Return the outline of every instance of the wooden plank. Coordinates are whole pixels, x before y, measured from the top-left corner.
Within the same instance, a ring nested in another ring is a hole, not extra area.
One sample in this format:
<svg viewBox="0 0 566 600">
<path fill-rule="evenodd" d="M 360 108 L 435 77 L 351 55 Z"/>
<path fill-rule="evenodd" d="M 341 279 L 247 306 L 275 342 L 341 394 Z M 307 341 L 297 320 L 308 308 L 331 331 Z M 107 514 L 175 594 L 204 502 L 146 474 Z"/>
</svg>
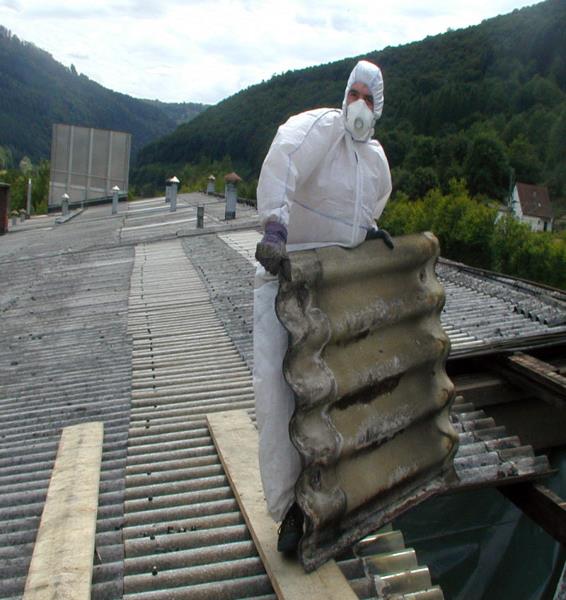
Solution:
<svg viewBox="0 0 566 600">
<path fill-rule="evenodd" d="M 491 405 L 515 402 L 533 395 L 532 392 L 526 389 L 517 390 L 514 386 L 503 377 L 492 374 L 480 372 L 474 374 L 467 373 L 462 375 L 449 375 L 455 386 L 455 392 L 456 396 L 463 395 L 467 402 L 472 402 L 475 406 L 478 409 Z"/>
<path fill-rule="evenodd" d="M 284 557 L 276 550 L 277 536 L 277 526 L 268 514 L 261 484 L 258 461 L 258 434 L 246 411 L 241 410 L 211 414 L 207 415 L 209 428 L 223 465 L 244 517 L 279 600 L 356 600 L 357 596 L 333 559 L 312 573 L 306 574 L 298 561 Z"/>
<path fill-rule="evenodd" d="M 545 486 L 538 484 L 520 483 L 515 485 L 503 486 L 497 489 L 510 500 L 528 516 L 561 544 L 566 545 L 566 502 Z"/>
<path fill-rule="evenodd" d="M 566 377 L 560 374 L 558 367 L 552 365 L 527 354 L 518 352 L 513 355 L 493 364 L 493 368 L 516 386 L 529 390 L 535 395 L 559 408 L 566 408 Z"/>
<path fill-rule="evenodd" d="M 63 429 L 42 515 L 26 583 L 23 600 L 44 600 L 49 597 L 61 600 L 89 600 L 91 596 L 91 582 L 92 578 L 103 434 L 103 422 L 93 422 L 68 427 Z"/>
</svg>

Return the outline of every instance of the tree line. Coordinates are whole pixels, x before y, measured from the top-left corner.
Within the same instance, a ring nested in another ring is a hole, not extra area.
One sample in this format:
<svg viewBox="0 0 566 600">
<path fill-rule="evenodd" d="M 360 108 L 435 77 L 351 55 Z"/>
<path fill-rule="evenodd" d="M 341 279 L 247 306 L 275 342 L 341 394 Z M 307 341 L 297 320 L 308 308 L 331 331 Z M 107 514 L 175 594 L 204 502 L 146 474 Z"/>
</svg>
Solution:
<svg viewBox="0 0 566 600">
<path fill-rule="evenodd" d="M 394 235 L 399 235 L 431 230 L 439 239 L 442 256 L 468 265 L 519 277 L 566 290 L 566 231 L 555 233 L 535 232 L 512 216 L 497 218 L 497 208 L 470 195 L 463 180 L 451 179 L 447 193 L 437 188 L 429 191 L 422 199 L 412 200 L 402 193 L 388 203 L 378 225 Z"/>
<path fill-rule="evenodd" d="M 0 146 L 0 181 L 10 185 L 10 210 L 16 212 L 27 207 L 27 198 L 28 182 L 31 178 L 32 191 L 31 200 L 31 208 L 33 214 L 46 214 L 48 209 L 48 201 L 50 174 L 50 163 L 47 161 L 42 161 L 34 166 L 28 157 L 24 157 L 20 162 L 19 168 L 12 168 L 6 169 L 2 162 L 3 151 Z"/>
<path fill-rule="evenodd" d="M 363 57 L 375 61 L 383 69 L 385 84 L 385 109 L 375 133 L 384 146 L 392 168 L 395 190 L 417 199 L 436 186 L 447 192 L 451 178 L 464 178 L 471 193 L 502 200 L 507 195 L 510 179 L 548 185 L 552 196 L 566 197 L 566 35 L 562 26 L 566 19 L 566 3 L 559 0 L 548 0 L 537 5 L 485 21 L 480 25 L 427 38 L 423 41 L 370 53 Z M 292 114 L 321 106 L 341 106 L 347 76 L 360 56 L 320 66 L 284 73 L 242 91 L 219 103 L 162 139 L 142 148 L 132 175 L 134 183 L 143 180 L 148 186 L 152 170 L 158 185 L 159 166 L 183 167 L 221 160 L 228 155 L 239 174 L 249 181 L 257 178 L 264 157 L 278 126 Z"/>
</svg>

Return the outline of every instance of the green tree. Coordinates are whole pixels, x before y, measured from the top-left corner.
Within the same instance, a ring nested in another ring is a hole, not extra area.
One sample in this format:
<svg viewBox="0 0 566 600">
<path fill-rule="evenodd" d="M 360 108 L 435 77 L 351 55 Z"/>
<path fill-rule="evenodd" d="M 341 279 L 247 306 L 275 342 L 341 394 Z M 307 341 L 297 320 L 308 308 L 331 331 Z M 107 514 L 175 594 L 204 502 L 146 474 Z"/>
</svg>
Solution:
<svg viewBox="0 0 566 600">
<path fill-rule="evenodd" d="M 525 136 L 519 135 L 512 143 L 509 148 L 509 160 L 511 167 L 515 170 L 515 180 L 526 183 L 535 184 L 539 182 L 542 174 L 543 165 L 533 145 L 529 143 Z"/>
<path fill-rule="evenodd" d="M 9 168 L 12 164 L 12 155 L 11 151 L 7 148 L 0 146 L 0 170 L 4 170 Z"/>
<path fill-rule="evenodd" d="M 547 161 L 548 165 L 555 164 L 564 160 L 566 156 L 566 106 L 564 106 L 560 112 L 550 131 L 547 156 Z"/>
<path fill-rule="evenodd" d="M 500 220 L 496 225 L 492 238 L 491 246 L 492 250 L 492 266 L 494 270 L 559 287 L 566 289 L 566 271 L 563 266 L 566 262 L 566 243 L 558 237 L 548 233 L 532 232 L 527 225 L 521 223 L 509 216 Z"/>
<path fill-rule="evenodd" d="M 36 169 L 32 177 L 32 202 L 33 212 L 36 214 L 46 214 L 48 207 L 49 184 L 50 180 L 50 165 L 49 161 L 42 161 Z"/>
<path fill-rule="evenodd" d="M 481 194 L 502 200 L 508 192 L 509 162 L 503 143 L 497 138 L 486 135 L 480 135 L 473 140 L 464 166 L 467 182 L 472 195 Z"/>
<path fill-rule="evenodd" d="M 495 222 L 496 209 L 483 204 L 470 197 L 462 181 L 451 180 L 448 193 L 443 193 L 438 189 L 430 191 L 424 199 L 412 201 L 401 192 L 388 204 L 379 222 L 380 226 L 397 235 L 430 230 L 439 238 L 442 256 L 471 265 L 497 271 L 566 289 L 566 236 L 547 233 L 533 232 L 524 224 L 509 216 Z"/>
<path fill-rule="evenodd" d="M 7 171 L 4 178 L 6 182 L 10 184 L 10 188 L 11 207 L 15 210 L 26 208 L 27 204 L 28 181 L 31 177 L 32 183 L 32 211 L 36 214 L 47 214 L 50 171 L 49 161 L 42 161 L 39 166 L 34 168 L 26 173 L 24 173 L 19 169 L 11 169 Z"/>
<path fill-rule="evenodd" d="M 408 193 L 411 198 L 422 198 L 431 190 L 439 187 L 439 181 L 435 170 L 431 167 L 417 167 L 410 176 L 408 186 Z"/>
</svg>

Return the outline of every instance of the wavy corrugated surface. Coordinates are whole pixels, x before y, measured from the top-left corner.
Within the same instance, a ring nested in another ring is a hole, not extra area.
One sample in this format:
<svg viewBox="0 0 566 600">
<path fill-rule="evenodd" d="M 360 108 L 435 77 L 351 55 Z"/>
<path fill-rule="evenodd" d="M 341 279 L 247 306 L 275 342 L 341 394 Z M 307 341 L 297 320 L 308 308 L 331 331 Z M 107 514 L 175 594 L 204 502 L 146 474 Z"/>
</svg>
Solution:
<svg viewBox="0 0 566 600">
<path fill-rule="evenodd" d="M 132 278 L 128 323 L 133 342 L 132 408 L 126 473 L 124 597 L 137 599 L 273 597 L 270 583 L 248 533 L 210 437 L 205 420 L 206 413 L 238 408 L 252 409 L 253 399 L 250 374 L 216 315 L 207 291 L 183 252 L 179 241 L 137 246 Z"/>
<path fill-rule="evenodd" d="M 566 293 L 555 291 L 544 291 L 539 287 L 521 282 L 509 277 L 487 274 L 475 269 L 440 259 L 436 269 L 437 275 L 446 292 L 446 302 L 441 315 L 441 323 L 451 342 L 451 355 L 463 356 L 470 352 L 514 340 L 519 341 L 531 336 L 545 336 L 551 333 L 566 333 Z M 255 266 L 255 247 L 261 236 L 256 230 L 220 233 L 219 237 Z M 249 268 L 250 277 L 253 277 L 253 268 Z"/>
<path fill-rule="evenodd" d="M 183 245 L 202 278 L 186 258 L 178 241 L 137 246 L 130 298 L 129 331 L 134 340 L 131 421 L 126 482 L 125 567 L 124 598 L 147 599 L 182 598 L 275 598 L 270 584 L 223 471 L 203 418 L 206 413 L 245 407 L 253 416 L 250 372 L 243 358 L 246 352 L 238 351 L 225 331 L 239 332 L 235 339 L 249 338 L 250 331 L 235 310 L 225 311 L 232 301 L 235 307 L 248 292 L 248 282 L 237 277 L 242 259 L 214 235 L 184 241 Z M 351 552 L 339 557 L 338 564 L 360 598 L 376 598 L 373 576 L 366 575 L 363 559 L 354 557 Z M 397 552 L 399 544 L 390 547 L 381 543 L 373 554 L 387 555 Z M 420 579 L 409 586 L 415 593 L 424 591 Z M 401 577 L 401 572 L 393 564 L 387 573 Z M 230 285 L 226 285 L 227 278 L 235 277 Z M 244 307 L 243 314 L 252 309 Z"/>
<path fill-rule="evenodd" d="M 123 492 L 131 385 L 131 340 L 127 332 L 127 303 L 133 251 L 128 248 L 45 257 L 1 266 L 2 298 L 0 372 L 1 387 L 0 414 L 0 598 L 21 598 L 62 428 L 69 425 L 96 420 L 103 421 L 105 426 L 96 541 L 97 554 L 94 567 L 93 599 L 121 599 L 123 549 L 121 531 L 124 496 Z"/>
<path fill-rule="evenodd" d="M 477 410 L 472 403 L 460 396 L 455 399 L 450 419 L 459 436 L 459 448 L 454 460 L 454 465 L 458 478 L 450 488 L 457 489 L 474 488 L 484 484 L 496 484 L 502 480 L 526 480 L 550 474 L 550 465 L 546 455 L 535 456 L 533 449 L 530 445 L 523 445 L 518 436 L 509 435 L 504 426 L 497 426 L 496 422 L 482 410 Z"/>
<path fill-rule="evenodd" d="M 451 460 L 457 448 L 458 438 L 448 417 L 454 389 L 443 368 L 449 351 L 449 341 L 439 323 L 445 294 L 434 273 L 439 244 L 431 233 L 397 238 L 393 253 L 379 241 L 368 242 L 353 250 L 331 247 L 292 253 L 290 281 L 281 278 L 276 304 L 277 316 L 289 334 L 289 345 L 284 363 L 284 376 L 296 395 L 296 409 L 290 425 L 291 439 L 302 457 L 303 468 L 296 487 L 298 502 L 306 515 L 306 532 L 300 544 L 300 560 L 309 571 L 408 507 L 447 487 L 454 474 Z"/>
</svg>

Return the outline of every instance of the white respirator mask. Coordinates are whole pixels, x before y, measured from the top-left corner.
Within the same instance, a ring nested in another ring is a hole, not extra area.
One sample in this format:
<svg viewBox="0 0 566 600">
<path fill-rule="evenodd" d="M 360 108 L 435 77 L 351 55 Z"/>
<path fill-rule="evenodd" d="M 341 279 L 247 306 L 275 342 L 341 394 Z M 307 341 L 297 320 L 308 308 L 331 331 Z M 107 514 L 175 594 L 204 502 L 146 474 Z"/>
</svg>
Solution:
<svg viewBox="0 0 566 600">
<path fill-rule="evenodd" d="M 373 131 L 373 127 L 375 121 L 373 112 L 368 107 L 366 103 L 363 99 L 359 99 L 347 105 L 346 112 L 346 128 L 351 134 L 354 140 L 359 141 L 366 141 L 370 136 Z"/>
</svg>

